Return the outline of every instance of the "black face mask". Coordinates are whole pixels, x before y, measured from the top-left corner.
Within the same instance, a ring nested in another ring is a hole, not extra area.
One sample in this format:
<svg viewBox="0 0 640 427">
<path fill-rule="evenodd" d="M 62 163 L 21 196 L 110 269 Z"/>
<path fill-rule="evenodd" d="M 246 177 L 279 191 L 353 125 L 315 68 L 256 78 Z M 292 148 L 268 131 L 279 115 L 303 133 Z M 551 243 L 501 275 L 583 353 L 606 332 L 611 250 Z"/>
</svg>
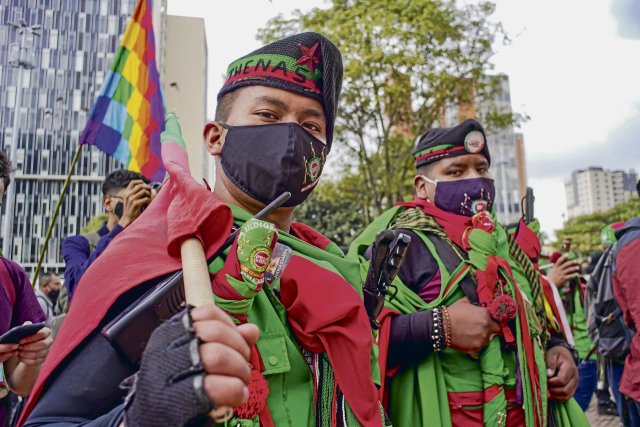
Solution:
<svg viewBox="0 0 640 427">
<path fill-rule="evenodd" d="M 305 201 L 317 184 L 325 162 L 327 146 L 296 123 L 279 123 L 266 125 L 230 126 L 221 123 L 220 125 L 228 130 L 221 154 L 221 165 L 227 177 L 242 191 L 254 199 L 266 205 L 286 191 L 291 192 L 291 197 L 283 206 L 289 207 L 296 206 Z"/>
<path fill-rule="evenodd" d="M 50 290 L 48 294 L 48 298 L 53 302 L 55 303 L 59 296 L 60 292 L 59 288 L 58 290 L 52 290 L 54 289 Z"/>
</svg>

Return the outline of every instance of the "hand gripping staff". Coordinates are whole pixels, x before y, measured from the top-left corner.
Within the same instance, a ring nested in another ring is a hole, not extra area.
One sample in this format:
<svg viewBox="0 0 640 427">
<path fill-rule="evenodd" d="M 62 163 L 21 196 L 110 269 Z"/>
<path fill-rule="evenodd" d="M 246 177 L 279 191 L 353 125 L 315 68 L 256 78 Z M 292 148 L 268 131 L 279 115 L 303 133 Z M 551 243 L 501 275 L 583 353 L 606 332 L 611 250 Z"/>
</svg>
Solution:
<svg viewBox="0 0 640 427">
<path fill-rule="evenodd" d="M 183 269 L 165 278 L 133 303 L 124 311 L 103 328 L 102 333 L 118 351 L 130 361 L 138 365 L 143 361 L 140 373 L 144 376 L 144 363 L 143 354 L 148 358 L 147 353 L 152 352 L 158 354 L 158 348 L 149 349 L 147 344 L 151 345 L 159 340 L 151 335 L 164 327 L 171 336 L 173 340 L 180 340 L 179 336 L 186 332 L 179 326 L 175 326 L 175 319 L 163 324 L 177 314 L 184 310 L 187 305 L 196 307 L 214 303 L 211 287 L 208 264 L 220 255 L 233 244 L 239 229 L 236 229 L 227 239 L 217 252 L 207 261 L 203 246 L 197 238 L 187 239 L 181 246 L 181 256 Z M 262 220 L 290 198 L 290 193 L 285 192 L 253 217 Z M 224 422 L 233 413 L 231 408 L 218 408 L 210 414 L 217 422 Z"/>
</svg>

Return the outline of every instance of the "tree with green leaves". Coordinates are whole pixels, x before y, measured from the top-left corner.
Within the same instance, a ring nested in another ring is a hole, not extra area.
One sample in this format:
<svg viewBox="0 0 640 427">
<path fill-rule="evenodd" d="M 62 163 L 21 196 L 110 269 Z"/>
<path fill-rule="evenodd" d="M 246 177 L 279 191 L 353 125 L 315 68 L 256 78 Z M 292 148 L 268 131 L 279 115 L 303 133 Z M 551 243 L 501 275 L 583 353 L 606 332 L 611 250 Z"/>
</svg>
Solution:
<svg viewBox="0 0 640 427">
<path fill-rule="evenodd" d="M 489 20 L 495 6 L 488 2 L 471 5 L 459 6 L 454 1 L 438 0 L 333 0 L 328 8 L 316 8 L 305 14 L 297 10 L 292 19 L 286 19 L 281 15 L 271 20 L 258 36 L 264 43 L 305 30 L 319 31 L 332 39 L 342 52 L 345 68 L 343 89 L 337 122 L 335 151 L 342 160 L 344 171 L 353 187 L 347 189 L 364 195 L 353 208 L 363 215 L 366 223 L 383 211 L 412 193 L 413 166 L 411 156 L 416 136 L 437 124 L 447 105 L 468 103 L 472 98 L 477 104 L 492 90 L 491 79 L 486 77 L 491 68 L 492 45 L 496 38 L 504 36 L 500 25 Z M 489 109 L 488 119 L 500 126 L 510 125 L 514 122 L 511 114 L 503 115 L 498 109 Z"/>
<path fill-rule="evenodd" d="M 82 228 L 81 232 L 86 234 L 98 231 L 108 219 L 108 213 L 101 213 L 91 218 L 84 228 Z"/>
<path fill-rule="evenodd" d="M 361 208 L 356 207 L 365 205 L 367 201 L 361 200 L 366 196 L 361 192 L 353 191 L 355 181 L 359 181 L 357 176 L 345 176 L 337 181 L 324 181 L 319 184 L 307 201 L 298 208 L 295 213 L 295 220 L 302 222 L 321 231 L 340 246 L 345 249 L 362 230 L 366 226 L 364 213 Z"/>
<path fill-rule="evenodd" d="M 634 196 L 628 201 L 618 205 L 607 211 L 584 215 L 577 216 L 565 222 L 564 227 L 555 231 L 556 238 L 555 247 L 560 248 L 563 237 L 571 237 L 572 241 L 571 250 L 577 254 L 585 256 L 591 253 L 602 249 L 601 238 L 601 230 L 606 226 L 616 222 L 626 221 L 634 217 L 640 216 L 640 198 Z"/>
</svg>

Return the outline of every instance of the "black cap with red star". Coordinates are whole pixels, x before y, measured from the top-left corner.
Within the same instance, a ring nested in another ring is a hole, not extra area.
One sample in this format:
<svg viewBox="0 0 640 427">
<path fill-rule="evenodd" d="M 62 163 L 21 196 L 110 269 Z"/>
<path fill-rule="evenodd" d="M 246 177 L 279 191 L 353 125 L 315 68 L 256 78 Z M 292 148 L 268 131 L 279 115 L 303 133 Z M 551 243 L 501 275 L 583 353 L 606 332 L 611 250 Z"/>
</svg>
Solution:
<svg viewBox="0 0 640 427">
<path fill-rule="evenodd" d="M 268 86 L 289 91 L 316 99 L 323 105 L 326 119 L 328 144 L 332 141 L 334 124 L 337 110 L 338 97 L 341 90 L 343 70 L 341 54 L 335 44 L 321 34 L 313 32 L 305 32 L 269 44 L 231 63 L 227 69 L 226 80 L 217 97 L 218 101 L 227 93 L 239 88 L 254 85 Z"/>
</svg>

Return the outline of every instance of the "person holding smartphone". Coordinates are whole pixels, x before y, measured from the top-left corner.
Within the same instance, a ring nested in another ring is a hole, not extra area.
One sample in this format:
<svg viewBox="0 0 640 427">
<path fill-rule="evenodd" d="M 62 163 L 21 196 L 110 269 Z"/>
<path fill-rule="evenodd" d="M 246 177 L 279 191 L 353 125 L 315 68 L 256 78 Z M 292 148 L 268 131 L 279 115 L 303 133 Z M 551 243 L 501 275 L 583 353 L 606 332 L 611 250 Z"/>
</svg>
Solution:
<svg viewBox="0 0 640 427">
<path fill-rule="evenodd" d="M 46 321 L 46 317 L 38 302 L 26 272 L 17 263 L 0 256 L 0 336 L 15 327 L 28 323 L 34 323 Z M 20 339 L 15 343 L 8 343 L 0 344 L 0 359 L 6 386 L 16 394 L 24 396 L 30 392 L 51 344 L 50 329 L 43 327 L 33 333 Z M 5 152 L 0 152 L 0 201 L 3 197 L 5 189 L 10 183 L 11 164 Z M 0 405 L 0 425 L 7 415 L 4 405 Z"/>
<path fill-rule="evenodd" d="M 61 252 L 65 262 L 65 286 L 71 300 L 82 275 L 89 267 L 103 252 L 114 238 L 138 218 L 144 209 L 151 201 L 155 193 L 149 182 L 142 174 L 127 170 L 116 170 L 107 176 L 102 186 L 103 198 L 103 206 L 107 215 L 107 219 L 100 229 L 92 233 L 70 236 L 62 242 Z"/>
</svg>

